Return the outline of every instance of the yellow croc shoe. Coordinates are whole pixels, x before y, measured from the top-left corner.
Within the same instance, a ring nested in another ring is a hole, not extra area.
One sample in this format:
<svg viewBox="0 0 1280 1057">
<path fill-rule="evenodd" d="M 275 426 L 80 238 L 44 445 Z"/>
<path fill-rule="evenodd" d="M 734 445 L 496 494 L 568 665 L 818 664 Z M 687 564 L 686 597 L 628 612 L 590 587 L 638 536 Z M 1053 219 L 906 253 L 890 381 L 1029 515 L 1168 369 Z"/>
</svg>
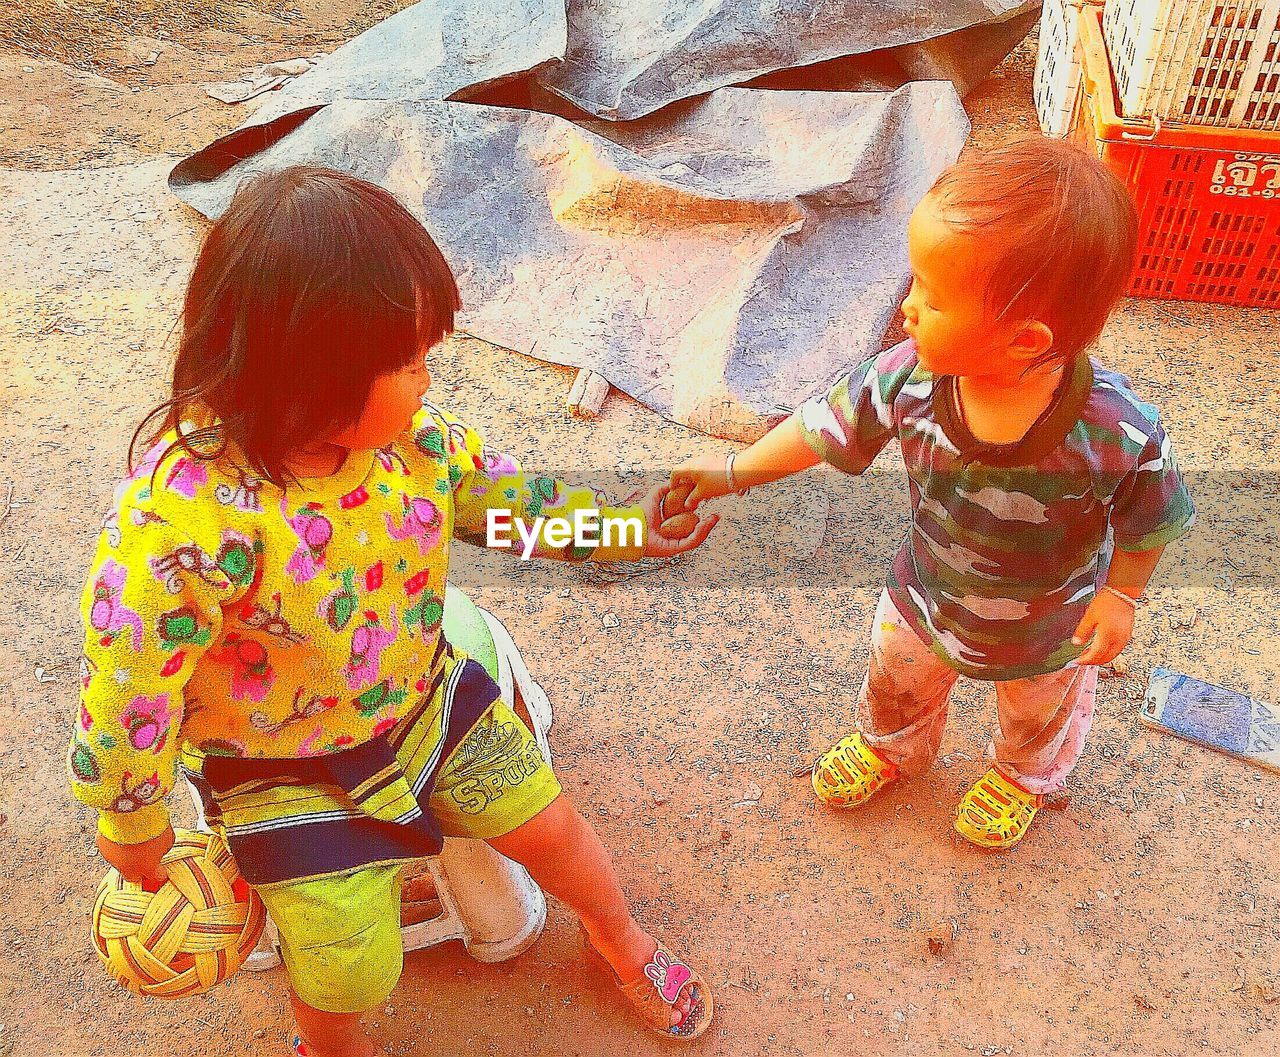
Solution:
<svg viewBox="0 0 1280 1057">
<path fill-rule="evenodd" d="M 965 794 L 958 805 L 954 824 L 957 831 L 968 840 L 979 847 L 997 850 L 1011 847 L 1023 837 L 1044 801 L 1044 796 L 1029 792 L 998 769 L 991 767 Z"/>
<path fill-rule="evenodd" d="M 823 754 L 814 766 L 811 778 L 813 790 L 818 800 L 833 807 L 847 809 L 862 805 L 883 787 L 899 777 L 899 767 L 885 759 L 865 742 L 860 732 L 855 731 L 843 738 Z"/>
</svg>

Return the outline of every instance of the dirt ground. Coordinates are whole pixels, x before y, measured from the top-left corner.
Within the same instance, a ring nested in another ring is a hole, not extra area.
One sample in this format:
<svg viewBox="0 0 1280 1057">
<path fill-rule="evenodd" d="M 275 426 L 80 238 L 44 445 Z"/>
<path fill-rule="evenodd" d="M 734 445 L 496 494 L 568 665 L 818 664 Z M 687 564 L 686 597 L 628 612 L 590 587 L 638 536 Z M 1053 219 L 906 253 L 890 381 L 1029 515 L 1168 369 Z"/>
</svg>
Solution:
<svg viewBox="0 0 1280 1057">
<path fill-rule="evenodd" d="M 1104 682 L 1091 746 L 1066 792 L 1013 853 L 986 856 L 952 838 L 949 812 L 981 763 L 992 709 L 978 685 L 961 684 L 940 766 L 853 816 L 820 810 L 795 772 L 848 725 L 880 577 L 905 525 L 904 487 L 889 461 L 859 481 L 817 472 L 793 488 L 741 501 L 707 547 L 677 564 L 616 584 L 556 565 L 524 566 L 478 552 L 459 554 L 453 578 L 508 624 L 558 708 L 553 740 L 560 777 L 613 849 L 642 920 L 707 971 L 718 996 L 718 1025 L 696 1049 L 709 1054 L 845 1057 L 860 1053 L 1070 1055 L 1268 1054 L 1280 1047 L 1280 881 L 1275 870 L 1280 787 L 1276 776 L 1143 728 L 1136 713 L 1149 669 L 1160 664 L 1274 700 L 1276 642 L 1277 320 L 1272 313 L 1135 300 L 1108 327 L 1100 352 L 1162 405 L 1200 507 L 1201 531 L 1163 565 L 1128 655 L 1131 676 Z M 0 571 L 10 599 L 0 610 L 0 840 L 6 913 L 0 921 L 0 1055 L 284 1054 L 288 1022 L 283 975 L 242 973 L 214 993 L 176 1004 L 144 1004 L 113 988 L 88 947 L 88 914 L 103 865 L 94 852 L 91 820 L 68 801 L 62 763 L 76 687 L 81 580 L 134 423 L 160 392 L 176 304 L 204 222 L 166 193 L 163 179 L 176 158 L 239 124 L 250 111 L 209 100 L 199 86 L 260 62 L 325 51 L 403 4 L 299 0 L 262 13 L 235 5 L 32 0 L 0 11 L 0 352 L 4 443 L 0 455 Z M 391 1053 L 649 1055 L 668 1049 L 638 1028 L 609 984 L 581 962 L 572 915 L 553 904 L 543 940 L 510 964 L 477 965 L 457 943 L 409 956 L 402 985 L 375 1024 Z M 692 453 L 728 450 L 614 393 L 601 420 L 585 424 L 563 410 L 571 373 L 464 338 L 441 350 L 436 397 L 536 466 L 625 489 Z M 1032 128 L 1030 41 L 969 99 L 977 147 Z M 798 513 L 830 506 L 825 522 Z"/>
</svg>

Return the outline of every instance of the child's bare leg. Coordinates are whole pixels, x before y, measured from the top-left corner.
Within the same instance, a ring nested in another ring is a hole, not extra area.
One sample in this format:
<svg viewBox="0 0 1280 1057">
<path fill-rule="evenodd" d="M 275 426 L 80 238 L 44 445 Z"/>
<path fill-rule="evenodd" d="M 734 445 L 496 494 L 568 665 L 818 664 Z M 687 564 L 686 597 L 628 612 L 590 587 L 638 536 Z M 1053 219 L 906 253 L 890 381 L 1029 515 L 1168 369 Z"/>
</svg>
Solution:
<svg viewBox="0 0 1280 1057">
<path fill-rule="evenodd" d="M 580 917 L 593 945 L 608 961 L 623 984 L 640 979 L 656 950 L 656 941 L 635 922 L 617 879 L 609 853 L 589 823 L 581 816 L 568 797 L 562 794 L 538 815 L 507 834 L 488 840 L 492 848 L 522 864 L 545 891 L 569 905 Z M 672 1010 L 672 1025 L 679 1024 L 690 1011 L 691 1003 L 686 990 Z"/>
<path fill-rule="evenodd" d="M 338 1014 L 321 1011 L 306 1004 L 291 989 L 290 997 L 299 1035 L 306 1047 L 309 1057 L 385 1057 L 385 1051 L 378 1047 L 365 1033 L 361 1024 L 361 1013 Z"/>
</svg>

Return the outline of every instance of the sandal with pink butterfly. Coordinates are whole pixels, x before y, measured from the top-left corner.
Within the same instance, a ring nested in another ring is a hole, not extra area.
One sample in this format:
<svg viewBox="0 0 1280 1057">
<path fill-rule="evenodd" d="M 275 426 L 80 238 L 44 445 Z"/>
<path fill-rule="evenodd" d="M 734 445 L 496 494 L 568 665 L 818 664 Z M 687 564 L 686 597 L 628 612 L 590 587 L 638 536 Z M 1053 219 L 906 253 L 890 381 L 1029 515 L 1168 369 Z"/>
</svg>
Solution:
<svg viewBox="0 0 1280 1057">
<path fill-rule="evenodd" d="M 713 1017 L 714 1005 L 710 990 L 701 976 L 659 944 L 642 977 L 629 983 L 623 983 L 606 959 L 597 951 L 583 927 L 581 937 L 588 956 L 611 974 L 619 989 L 651 1030 L 664 1037 L 675 1041 L 690 1042 L 701 1036 L 709 1026 Z M 671 1011 L 686 990 L 691 1004 L 689 1011 L 679 1024 L 671 1025 Z"/>
</svg>

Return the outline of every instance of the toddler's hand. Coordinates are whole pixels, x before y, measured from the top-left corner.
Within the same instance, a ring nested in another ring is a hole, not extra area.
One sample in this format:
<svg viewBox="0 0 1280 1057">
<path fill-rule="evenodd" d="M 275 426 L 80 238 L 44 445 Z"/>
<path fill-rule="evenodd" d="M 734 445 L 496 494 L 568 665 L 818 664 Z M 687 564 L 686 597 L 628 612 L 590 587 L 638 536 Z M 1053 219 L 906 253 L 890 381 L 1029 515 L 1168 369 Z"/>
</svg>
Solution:
<svg viewBox="0 0 1280 1057">
<path fill-rule="evenodd" d="M 684 509 L 693 510 L 706 500 L 726 495 L 730 490 L 725 471 L 725 459 L 715 456 L 704 456 L 687 461 L 672 472 L 671 481 L 673 489 L 689 490 L 684 501 Z M 669 499 L 667 506 L 668 515 L 680 512 Z"/>
<path fill-rule="evenodd" d="M 1084 651 L 1074 663 L 1079 666 L 1104 664 L 1114 659 L 1128 644 L 1132 636 L 1135 614 L 1134 608 L 1107 592 L 1100 591 L 1088 607 L 1073 635 L 1073 643 L 1078 646 L 1088 644 Z"/>
<path fill-rule="evenodd" d="M 645 517 L 644 555 L 650 557 L 667 557 L 693 549 L 703 543 L 718 522 L 720 516 L 714 515 L 704 519 L 693 513 L 688 515 L 694 523 L 679 537 L 665 535 L 662 530 L 664 521 L 670 522 L 679 511 L 671 496 L 672 490 L 671 485 L 661 485 L 654 489 L 640 501 Z"/>
<path fill-rule="evenodd" d="M 173 845 L 176 836 L 171 826 L 158 836 L 140 844 L 130 845 L 118 844 L 99 834 L 97 838 L 97 846 L 104 859 L 117 870 L 126 880 L 136 882 L 162 882 L 167 879 L 167 871 L 160 861 Z"/>
</svg>

